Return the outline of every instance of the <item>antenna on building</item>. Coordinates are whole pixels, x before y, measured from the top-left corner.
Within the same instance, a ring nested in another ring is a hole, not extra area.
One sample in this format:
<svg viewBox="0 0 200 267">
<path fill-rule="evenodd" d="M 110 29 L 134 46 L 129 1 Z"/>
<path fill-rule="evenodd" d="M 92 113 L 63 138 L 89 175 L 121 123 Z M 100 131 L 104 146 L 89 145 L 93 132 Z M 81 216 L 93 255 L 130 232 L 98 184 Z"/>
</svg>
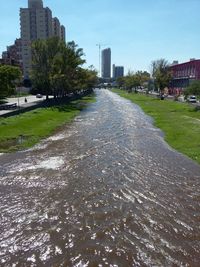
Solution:
<svg viewBox="0 0 200 267">
<path fill-rule="evenodd" d="M 95 45 L 98 46 L 99 50 L 99 77 L 101 77 L 101 48 L 102 46 L 106 46 L 108 44 L 102 44 L 100 43 Z"/>
</svg>

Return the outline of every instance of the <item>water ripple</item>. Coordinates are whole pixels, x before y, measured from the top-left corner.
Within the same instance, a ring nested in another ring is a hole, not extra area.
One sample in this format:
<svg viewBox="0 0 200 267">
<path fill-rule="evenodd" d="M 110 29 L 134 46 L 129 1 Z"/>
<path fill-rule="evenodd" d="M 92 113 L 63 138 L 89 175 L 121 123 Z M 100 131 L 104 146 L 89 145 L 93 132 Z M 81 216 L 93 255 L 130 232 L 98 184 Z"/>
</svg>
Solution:
<svg viewBox="0 0 200 267">
<path fill-rule="evenodd" d="M 97 102 L 81 113 L 71 125 L 63 128 L 59 133 L 45 140 L 32 149 L 20 153 L 0 155 L 1 164 L 0 169 L 0 206 L 1 210 L 0 221 L 0 263 L 1 267 L 42 266 L 111 266 L 115 267 L 136 266 L 199 266 L 200 258 L 200 166 L 169 147 L 163 140 L 163 133 L 152 125 L 152 119 L 144 114 L 139 107 L 107 90 L 98 90 L 97 95 Z"/>
</svg>

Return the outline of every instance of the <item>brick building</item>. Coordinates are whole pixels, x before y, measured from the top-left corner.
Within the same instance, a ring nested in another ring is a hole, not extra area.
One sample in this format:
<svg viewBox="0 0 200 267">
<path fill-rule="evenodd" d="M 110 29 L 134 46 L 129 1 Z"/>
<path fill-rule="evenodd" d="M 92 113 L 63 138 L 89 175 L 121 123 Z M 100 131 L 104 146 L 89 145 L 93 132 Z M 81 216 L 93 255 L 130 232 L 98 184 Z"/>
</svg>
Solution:
<svg viewBox="0 0 200 267">
<path fill-rule="evenodd" d="M 173 78 L 170 84 L 170 90 L 169 88 L 170 93 L 175 94 L 182 92 L 192 81 L 196 80 L 200 80 L 200 60 L 192 59 L 188 62 L 187 62 L 179 64 L 178 63 L 177 61 L 176 64 L 172 64 L 170 67 L 170 69 L 172 73 Z"/>
</svg>

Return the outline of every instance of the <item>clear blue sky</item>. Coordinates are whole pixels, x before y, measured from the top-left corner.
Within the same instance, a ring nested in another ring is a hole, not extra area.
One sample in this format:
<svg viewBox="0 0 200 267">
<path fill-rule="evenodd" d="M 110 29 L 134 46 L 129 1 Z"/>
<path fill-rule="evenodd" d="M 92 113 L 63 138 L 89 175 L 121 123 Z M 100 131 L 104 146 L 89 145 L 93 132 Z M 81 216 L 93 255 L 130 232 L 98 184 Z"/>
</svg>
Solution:
<svg viewBox="0 0 200 267">
<path fill-rule="evenodd" d="M 130 69 L 134 71 L 139 70 L 150 70 L 150 64 L 152 60 L 164 58 L 171 62 L 174 60 L 181 62 L 187 61 L 191 58 L 200 58 L 200 0 L 69 0 L 43 0 L 44 6 L 48 6 L 52 11 L 53 15 L 58 17 L 67 30 L 67 41 L 74 40 L 79 46 L 83 48 L 86 55 L 87 65 L 94 65 L 98 70 L 98 48 L 96 44 L 101 43 L 111 48 L 112 54 L 112 64 L 121 65 L 125 65 L 125 71 Z M 19 10 L 20 7 L 27 7 L 28 0 L 6 0 L 5 2 L 1 0 L 0 13 L 0 53 L 6 49 L 6 46 L 12 44 L 16 37 L 20 37 Z"/>
</svg>

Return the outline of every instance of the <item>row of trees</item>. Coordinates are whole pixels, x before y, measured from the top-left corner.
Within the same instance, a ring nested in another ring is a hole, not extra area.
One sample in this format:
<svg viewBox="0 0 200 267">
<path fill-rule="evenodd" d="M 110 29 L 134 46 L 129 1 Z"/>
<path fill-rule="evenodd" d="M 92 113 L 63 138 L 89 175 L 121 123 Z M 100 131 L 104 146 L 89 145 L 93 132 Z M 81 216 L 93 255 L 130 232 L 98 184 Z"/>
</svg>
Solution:
<svg viewBox="0 0 200 267">
<path fill-rule="evenodd" d="M 160 93 L 161 97 L 163 93 L 165 88 L 170 86 L 170 82 L 172 79 L 172 75 L 171 71 L 169 67 L 169 63 L 164 59 L 160 59 L 158 60 L 152 61 L 151 66 L 151 75 L 147 72 L 137 71 L 139 72 L 134 73 L 129 71 L 128 75 L 124 77 L 118 79 L 118 86 L 123 87 L 129 91 L 133 89 L 134 87 L 135 91 L 136 91 L 138 87 L 146 85 L 148 82 L 148 90 L 156 89 Z M 192 95 L 200 96 L 200 81 L 196 80 L 191 83 L 186 89 L 185 87 L 184 94 L 185 96 Z"/>
<path fill-rule="evenodd" d="M 70 42 L 66 44 L 57 37 L 53 37 L 46 40 L 38 40 L 33 43 L 32 48 L 32 52 L 33 66 L 31 75 L 31 79 L 34 87 L 41 93 L 45 94 L 47 99 L 49 94 L 53 94 L 55 98 L 64 96 L 70 93 L 77 93 L 82 90 L 93 88 L 97 81 L 97 73 L 93 67 L 86 69 L 82 67 L 85 62 L 83 58 L 83 50 L 77 46 L 74 42 Z"/>
<path fill-rule="evenodd" d="M 200 81 L 198 80 L 193 81 L 189 86 L 188 86 L 184 92 L 185 96 L 187 97 L 189 95 L 193 95 L 200 96 Z"/>
<path fill-rule="evenodd" d="M 123 87 L 129 91 L 133 89 L 137 90 L 137 88 L 148 84 L 148 89 L 151 90 L 152 88 L 156 88 L 162 94 L 165 87 L 169 86 L 169 84 L 172 78 L 171 72 L 170 71 L 168 62 L 164 59 L 158 59 L 160 60 L 156 60 L 151 63 L 151 74 L 145 71 L 137 71 L 136 73 L 129 71 L 127 75 L 128 76 L 118 78 L 118 86 Z"/>
<path fill-rule="evenodd" d="M 139 87 L 143 86 L 145 82 L 149 81 L 150 77 L 150 74 L 148 72 L 144 71 L 137 71 L 136 73 L 129 71 L 127 75 L 128 76 L 123 77 L 119 77 L 117 80 L 117 82 L 120 87 L 124 87 L 126 90 L 131 91 L 133 87 L 135 90 Z"/>
<path fill-rule="evenodd" d="M 51 93 L 56 97 L 62 97 L 70 93 L 77 93 L 82 90 L 93 88 L 97 81 L 97 72 L 92 66 L 87 69 L 82 67 L 85 62 L 83 58 L 83 50 L 73 42 L 66 43 L 55 37 L 44 40 L 36 40 L 32 45 L 32 64 L 33 66 L 31 74 L 31 80 L 33 88 L 33 92 L 45 94 L 47 98 Z M 15 93 L 15 88 L 22 80 L 22 75 L 21 71 L 18 67 L 7 65 L 0 65 L 0 99 L 3 99 Z"/>
<path fill-rule="evenodd" d="M 92 66 L 87 69 L 83 68 L 85 61 L 83 58 L 83 50 L 77 46 L 73 41 L 66 44 L 57 37 L 54 37 L 46 40 L 37 40 L 32 45 L 32 54 L 33 66 L 31 76 L 33 87 L 35 91 L 44 94 L 45 94 L 48 99 L 48 95 L 53 94 L 55 98 L 58 97 L 62 97 L 70 93 L 77 93 L 81 90 L 93 88 L 97 81 L 97 73 Z M 168 87 L 172 77 L 168 62 L 164 59 L 161 59 L 151 62 L 151 74 L 145 71 L 130 72 L 124 77 L 118 78 L 118 85 L 125 88 L 129 91 L 133 89 L 137 90 L 137 88 L 148 84 L 148 89 L 156 88 L 162 94 L 165 87 Z M 20 69 L 17 67 L 4 65 L 0 65 L 0 99 L 4 98 L 14 93 L 16 84 L 21 81 L 22 75 Z M 185 91 L 185 95 L 193 94 L 200 95 L 200 81 L 194 81 Z"/>
</svg>

